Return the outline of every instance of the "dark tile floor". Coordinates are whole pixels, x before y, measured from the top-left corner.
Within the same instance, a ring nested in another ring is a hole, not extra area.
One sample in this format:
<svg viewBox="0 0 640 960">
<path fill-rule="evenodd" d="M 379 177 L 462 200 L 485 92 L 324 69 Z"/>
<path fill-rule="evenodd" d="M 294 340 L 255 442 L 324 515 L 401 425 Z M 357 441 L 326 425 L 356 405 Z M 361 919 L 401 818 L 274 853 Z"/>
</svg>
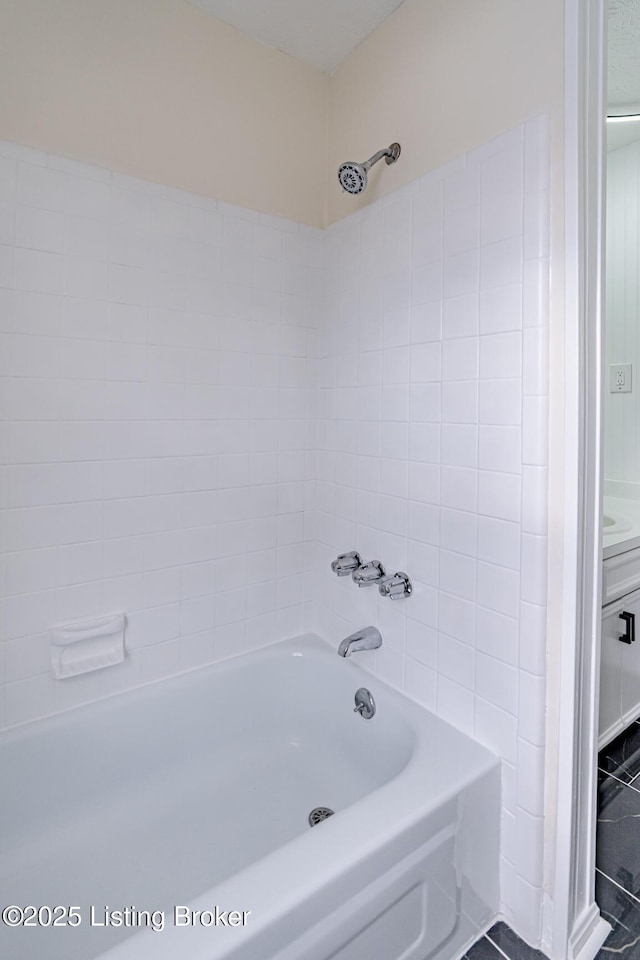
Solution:
<svg viewBox="0 0 640 960">
<path fill-rule="evenodd" d="M 640 960 L 640 722 L 635 721 L 614 741 L 602 750 L 599 756 L 598 803 L 599 810 L 596 843 L 596 899 L 604 918 L 612 925 L 613 929 L 598 955 L 597 960 L 613 960 L 614 955 L 622 955 L 629 960 Z"/>
<path fill-rule="evenodd" d="M 522 940 L 503 922 L 498 922 L 479 940 L 469 949 L 462 960 L 515 960 L 546 960 L 545 955 L 531 947 Z"/>
<path fill-rule="evenodd" d="M 596 843 L 596 899 L 603 916 L 611 925 L 613 929 L 595 960 L 611 960 L 620 955 L 626 960 L 640 960 L 640 720 L 633 723 L 598 755 L 598 825 Z M 504 922 L 498 922 L 469 949 L 462 960 L 546 960 L 543 954 L 527 945 Z"/>
</svg>

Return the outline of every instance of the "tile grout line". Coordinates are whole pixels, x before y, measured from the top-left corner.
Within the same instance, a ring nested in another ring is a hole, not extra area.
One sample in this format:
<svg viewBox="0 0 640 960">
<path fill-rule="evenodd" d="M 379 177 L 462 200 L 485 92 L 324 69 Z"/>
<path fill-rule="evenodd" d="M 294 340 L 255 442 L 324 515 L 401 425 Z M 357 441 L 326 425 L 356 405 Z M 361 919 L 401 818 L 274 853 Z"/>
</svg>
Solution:
<svg viewBox="0 0 640 960">
<path fill-rule="evenodd" d="M 499 952 L 506 960 L 513 960 L 498 944 L 493 941 L 490 936 L 488 931 L 485 936 L 489 941 Z"/>
<path fill-rule="evenodd" d="M 600 767 L 597 769 L 605 775 L 607 779 L 612 780 L 621 785 L 627 787 L 629 787 L 636 792 L 640 793 L 640 787 L 633 787 L 633 782 L 627 782 L 622 780 L 618 777 L 611 773 L 605 770 Z M 634 777 L 635 781 L 640 774 L 639 774 Z"/>
<path fill-rule="evenodd" d="M 640 905 L 640 898 L 628 890 L 598 867 L 596 867 L 596 873 L 598 873 L 607 880 L 611 882 L 615 887 L 624 893 L 632 899 L 636 903 Z"/>
</svg>

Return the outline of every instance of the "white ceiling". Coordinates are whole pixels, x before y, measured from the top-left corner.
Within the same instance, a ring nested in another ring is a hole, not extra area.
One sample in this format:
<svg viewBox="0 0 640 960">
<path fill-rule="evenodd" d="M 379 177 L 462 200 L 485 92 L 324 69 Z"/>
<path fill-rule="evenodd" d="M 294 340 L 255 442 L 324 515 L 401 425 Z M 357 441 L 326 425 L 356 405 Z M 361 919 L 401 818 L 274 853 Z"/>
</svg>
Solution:
<svg viewBox="0 0 640 960">
<path fill-rule="evenodd" d="M 395 10 L 404 0 L 189 0 L 201 9 L 234 26 L 259 41 L 302 60 L 321 71 L 331 73 L 340 61 Z"/>
</svg>

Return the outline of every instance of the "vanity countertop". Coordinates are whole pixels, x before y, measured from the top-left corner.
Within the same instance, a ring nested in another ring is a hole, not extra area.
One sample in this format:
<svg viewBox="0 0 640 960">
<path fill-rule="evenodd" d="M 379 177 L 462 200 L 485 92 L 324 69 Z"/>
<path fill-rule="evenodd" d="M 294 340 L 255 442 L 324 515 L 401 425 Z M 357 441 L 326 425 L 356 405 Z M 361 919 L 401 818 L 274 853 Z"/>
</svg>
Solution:
<svg viewBox="0 0 640 960">
<path fill-rule="evenodd" d="M 603 513 L 603 559 L 607 559 L 640 547 L 640 500 L 624 499 L 605 495 Z"/>
</svg>

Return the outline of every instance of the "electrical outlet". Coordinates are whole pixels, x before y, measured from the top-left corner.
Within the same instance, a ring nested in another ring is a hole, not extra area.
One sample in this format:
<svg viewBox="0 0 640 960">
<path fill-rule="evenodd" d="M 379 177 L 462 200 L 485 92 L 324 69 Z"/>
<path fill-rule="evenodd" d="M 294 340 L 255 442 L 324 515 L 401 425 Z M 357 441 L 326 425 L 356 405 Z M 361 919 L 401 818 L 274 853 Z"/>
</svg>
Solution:
<svg viewBox="0 0 640 960">
<path fill-rule="evenodd" d="M 610 392 L 618 393 L 627 392 L 631 392 L 632 388 L 632 363 L 622 363 L 620 364 L 611 364 L 609 368 L 610 372 Z"/>
</svg>

